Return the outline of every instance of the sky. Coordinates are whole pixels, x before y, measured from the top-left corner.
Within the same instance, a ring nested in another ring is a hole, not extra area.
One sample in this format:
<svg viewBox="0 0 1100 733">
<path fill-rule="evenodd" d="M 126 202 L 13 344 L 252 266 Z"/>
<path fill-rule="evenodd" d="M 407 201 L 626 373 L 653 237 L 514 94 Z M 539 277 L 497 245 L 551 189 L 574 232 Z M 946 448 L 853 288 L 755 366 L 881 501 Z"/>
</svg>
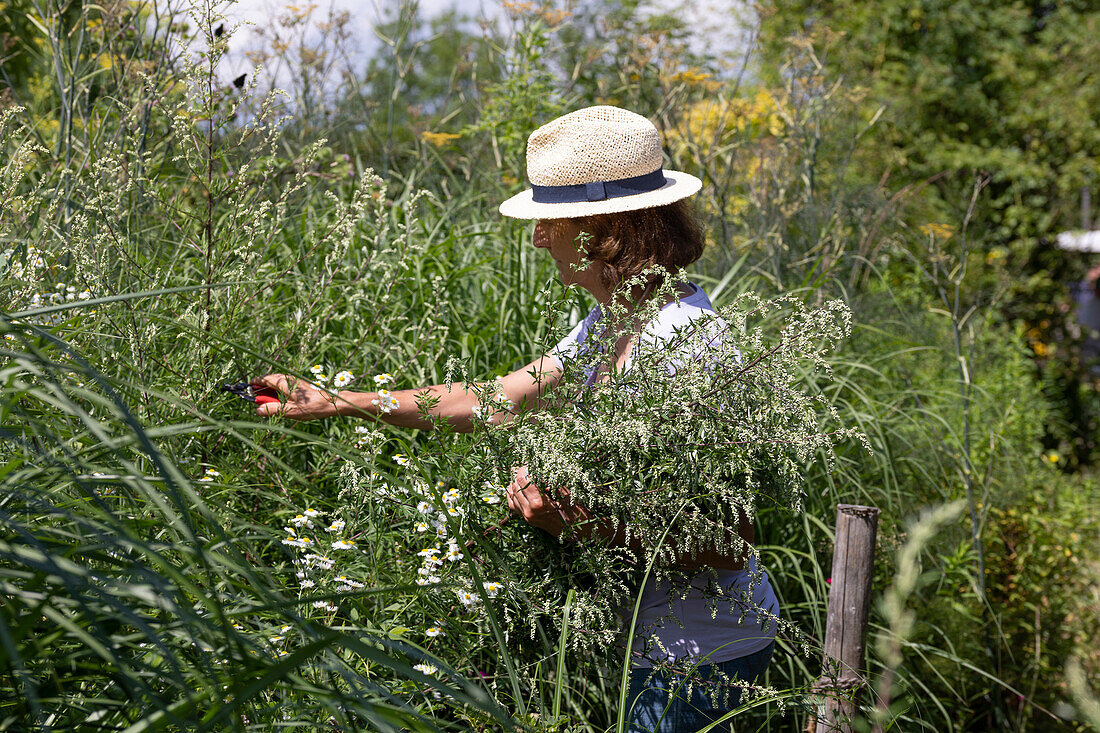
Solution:
<svg viewBox="0 0 1100 733">
<path fill-rule="evenodd" d="M 375 24 L 383 15 L 385 10 L 394 8 L 399 0 L 238 0 L 225 11 L 231 21 L 246 21 L 261 26 L 285 11 L 288 5 L 308 6 L 315 3 L 317 7 L 313 17 L 318 20 L 327 16 L 330 9 L 337 12 L 345 10 L 350 11 L 353 43 L 359 56 L 364 57 L 380 45 L 373 29 Z M 747 0 L 694 0 L 685 12 L 691 27 L 699 29 L 699 44 L 711 50 L 738 52 L 748 44 L 744 33 L 729 22 L 730 14 L 740 7 L 749 13 Z M 505 14 L 501 0 L 420 0 L 422 16 L 431 17 L 451 8 L 456 9 L 460 15 L 502 20 Z M 234 42 L 235 51 L 228 60 L 234 75 L 250 71 L 251 65 L 243 51 L 255 44 L 253 28 L 243 27 L 238 32 L 239 43 Z M 676 0 L 656 0 L 657 6 L 674 7 L 681 4 Z"/>
</svg>

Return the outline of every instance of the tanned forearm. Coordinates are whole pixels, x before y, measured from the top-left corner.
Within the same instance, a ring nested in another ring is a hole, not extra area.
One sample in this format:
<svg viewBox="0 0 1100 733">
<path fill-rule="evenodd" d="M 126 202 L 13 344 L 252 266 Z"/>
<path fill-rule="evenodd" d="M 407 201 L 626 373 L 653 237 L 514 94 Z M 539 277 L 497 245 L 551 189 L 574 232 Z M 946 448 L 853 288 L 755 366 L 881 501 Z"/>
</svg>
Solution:
<svg viewBox="0 0 1100 733">
<path fill-rule="evenodd" d="M 378 403 L 384 400 L 377 392 L 342 391 L 333 399 L 337 415 L 356 417 L 375 417 L 391 425 L 408 428 L 429 429 L 433 427 L 433 423 L 422 416 L 420 404 L 430 401 L 433 405 L 426 410 L 432 417 L 445 419 L 456 432 L 470 432 L 473 428 L 473 408 L 479 404 L 477 393 L 457 383 L 450 385 L 436 385 L 414 390 L 401 390 L 389 392 L 389 396 L 396 399 L 399 404 L 388 412 L 384 412 Z"/>
</svg>

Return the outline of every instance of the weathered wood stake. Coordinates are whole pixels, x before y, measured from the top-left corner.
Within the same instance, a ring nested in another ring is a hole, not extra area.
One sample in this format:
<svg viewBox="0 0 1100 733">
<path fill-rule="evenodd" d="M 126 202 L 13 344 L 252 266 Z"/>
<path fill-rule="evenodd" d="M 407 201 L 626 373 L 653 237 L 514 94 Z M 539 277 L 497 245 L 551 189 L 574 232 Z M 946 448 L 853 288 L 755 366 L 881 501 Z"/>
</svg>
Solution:
<svg viewBox="0 0 1100 733">
<path fill-rule="evenodd" d="M 864 684 L 864 657 L 879 508 L 841 504 L 837 508 L 836 532 L 825 636 L 823 673 L 816 686 L 824 697 L 819 709 L 818 719 L 810 726 L 817 733 L 851 733 L 853 717 L 857 708 L 858 691 Z"/>
</svg>

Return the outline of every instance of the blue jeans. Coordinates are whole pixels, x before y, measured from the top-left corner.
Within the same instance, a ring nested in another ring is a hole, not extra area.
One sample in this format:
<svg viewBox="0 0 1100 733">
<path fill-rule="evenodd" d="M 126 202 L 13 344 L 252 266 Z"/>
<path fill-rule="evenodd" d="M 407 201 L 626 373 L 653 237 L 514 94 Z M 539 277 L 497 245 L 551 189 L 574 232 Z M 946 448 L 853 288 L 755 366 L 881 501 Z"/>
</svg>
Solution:
<svg viewBox="0 0 1100 733">
<path fill-rule="evenodd" d="M 699 665 L 693 677 L 690 694 L 683 675 L 657 671 L 650 680 L 651 668 L 632 669 L 630 673 L 627 703 L 630 709 L 630 733 L 691 733 L 717 720 L 740 704 L 741 689 L 735 686 L 728 688 L 728 699 L 724 699 L 726 690 L 719 677 L 711 685 L 704 684 L 719 671 L 731 679 L 753 682 L 763 674 L 769 664 L 774 648 L 774 641 L 762 650 L 750 655 L 711 665 Z M 732 731 L 731 721 L 727 721 L 712 730 L 717 731 Z M 673 697 L 669 701 L 670 688 Z"/>
</svg>

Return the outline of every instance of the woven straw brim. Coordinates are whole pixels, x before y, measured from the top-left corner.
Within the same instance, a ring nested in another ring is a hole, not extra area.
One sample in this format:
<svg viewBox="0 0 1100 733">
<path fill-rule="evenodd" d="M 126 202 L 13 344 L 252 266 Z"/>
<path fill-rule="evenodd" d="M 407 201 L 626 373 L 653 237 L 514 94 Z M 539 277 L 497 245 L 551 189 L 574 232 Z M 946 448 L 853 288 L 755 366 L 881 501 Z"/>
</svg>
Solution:
<svg viewBox="0 0 1100 733">
<path fill-rule="evenodd" d="M 528 189 L 504 201 L 499 207 L 500 213 L 507 217 L 523 219 L 545 219 L 568 218 L 624 212 L 666 205 L 695 194 L 702 188 L 701 180 L 687 173 L 665 170 L 666 184 L 658 189 L 648 192 L 604 200 L 569 203 L 534 203 L 532 190 Z"/>
</svg>

